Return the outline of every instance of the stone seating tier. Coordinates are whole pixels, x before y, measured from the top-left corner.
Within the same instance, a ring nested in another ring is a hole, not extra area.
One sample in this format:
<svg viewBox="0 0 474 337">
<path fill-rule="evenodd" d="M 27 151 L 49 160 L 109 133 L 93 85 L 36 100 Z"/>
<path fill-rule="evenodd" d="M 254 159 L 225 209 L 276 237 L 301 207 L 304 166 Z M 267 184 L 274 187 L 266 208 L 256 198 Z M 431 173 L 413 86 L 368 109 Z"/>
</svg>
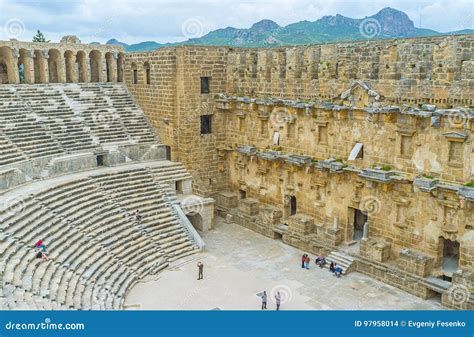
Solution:
<svg viewBox="0 0 474 337">
<path fill-rule="evenodd" d="M 173 186 L 175 181 L 192 178 L 180 163 L 165 162 L 157 166 L 118 169 L 105 173 L 94 172 L 79 179 L 69 180 L 24 196 L 19 202 L 0 212 L 1 231 L 0 250 L 0 260 L 5 267 L 0 270 L 0 278 L 4 290 L 0 297 L 0 307 L 6 309 L 120 309 L 125 295 L 131 286 L 140 279 L 158 272 L 172 262 L 197 251 L 197 246 L 181 224 L 171 205 L 175 199 Z M 50 261 L 42 262 L 34 258 L 33 243 L 41 237 L 47 244 Z M 141 223 L 137 222 L 132 213 L 139 208 L 143 217 Z"/>
</svg>

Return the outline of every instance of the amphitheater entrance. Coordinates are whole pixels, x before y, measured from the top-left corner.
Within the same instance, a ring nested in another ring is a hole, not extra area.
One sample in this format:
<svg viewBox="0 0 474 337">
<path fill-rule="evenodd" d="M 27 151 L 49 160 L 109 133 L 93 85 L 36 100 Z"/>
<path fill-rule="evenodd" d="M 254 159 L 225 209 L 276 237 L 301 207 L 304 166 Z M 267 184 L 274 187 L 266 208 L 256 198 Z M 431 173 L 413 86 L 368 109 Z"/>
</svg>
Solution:
<svg viewBox="0 0 474 337">
<path fill-rule="evenodd" d="M 444 274 L 448 277 L 452 277 L 452 273 L 458 270 L 459 262 L 459 256 L 460 246 L 459 242 L 450 240 L 449 239 L 439 238 L 442 244 L 443 254 L 442 267 Z"/>
<path fill-rule="evenodd" d="M 186 216 L 191 223 L 195 229 L 202 231 L 203 229 L 203 221 L 202 216 L 198 213 L 194 213 L 196 214 L 187 214 Z"/>
</svg>

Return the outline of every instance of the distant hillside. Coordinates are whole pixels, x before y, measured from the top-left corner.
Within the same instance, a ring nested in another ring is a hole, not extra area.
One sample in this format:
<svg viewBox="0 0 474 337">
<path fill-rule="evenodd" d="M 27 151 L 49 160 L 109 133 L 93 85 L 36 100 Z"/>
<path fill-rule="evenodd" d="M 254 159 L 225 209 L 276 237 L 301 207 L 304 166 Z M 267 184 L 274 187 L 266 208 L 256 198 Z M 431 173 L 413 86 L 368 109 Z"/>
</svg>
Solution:
<svg viewBox="0 0 474 337">
<path fill-rule="evenodd" d="M 282 27 L 270 20 L 263 20 L 254 24 L 249 29 L 242 29 L 230 27 L 215 30 L 199 38 L 190 39 L 186 41 L 172 44 L 161 44 L 151 41 L 128 45 L 114 39 L 110 40 L 106 44 L 122 44 L 128 52 L 153 50 L 160 47 L 172 45 L 217 45 L 247 47 L 258 47 L 324 43 L 372 39 L 430 36 L 456 34 L 474 34 L 474 29 L 466 29 L 454 32 L 442 33 L 433 30 L 415 27 L 413 21 L 402 11 L 387 7 L 381 10 L 375 15 L 361 19 L 354 19 L 340 15 L 332 16 L 326 16 L 314 22 L 302 21 Z"/>
</svg>

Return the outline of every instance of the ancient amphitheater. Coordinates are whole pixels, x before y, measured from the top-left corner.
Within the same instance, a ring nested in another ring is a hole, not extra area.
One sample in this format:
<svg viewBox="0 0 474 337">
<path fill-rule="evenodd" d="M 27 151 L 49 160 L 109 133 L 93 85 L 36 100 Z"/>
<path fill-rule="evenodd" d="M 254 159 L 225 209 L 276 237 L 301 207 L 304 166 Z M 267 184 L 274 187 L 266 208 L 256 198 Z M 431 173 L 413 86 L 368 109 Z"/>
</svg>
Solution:
<svg viewBox="0 0 474 337">
<path fill-rule="evenodd" d="M 474 309 L 474 154 L 472 138 L 474 129 L 474 36 L 458 36 L 370 41 L 269 49 L 244 49 L 224 47 L 189 46 L 169 47 L 146 53 L 127 53 L 119 46 L 81 44 L 77 38 L 69 36 L 57 43 L 30 43 L 13 40 L 0 42 L 0 307 L 4 309 L 123 309 L 127 294 L 141 281 L 160 274 L 165 270 L 200 257 L 205 246 L 201 236 L 214 231 L 216 218 L 221 226 L 236 224 L 311 254 L 324 254 L 342 266 L 346 275 L 359 273 L 424 299 L 438 298 L 444 306 L 457 309 Z M 46 244 L 51 261 L 35 259 L 34 243 L 41 238 Z M 141 221 L 134 215 L 137 209 L 141 210 Z"/>
</svg>

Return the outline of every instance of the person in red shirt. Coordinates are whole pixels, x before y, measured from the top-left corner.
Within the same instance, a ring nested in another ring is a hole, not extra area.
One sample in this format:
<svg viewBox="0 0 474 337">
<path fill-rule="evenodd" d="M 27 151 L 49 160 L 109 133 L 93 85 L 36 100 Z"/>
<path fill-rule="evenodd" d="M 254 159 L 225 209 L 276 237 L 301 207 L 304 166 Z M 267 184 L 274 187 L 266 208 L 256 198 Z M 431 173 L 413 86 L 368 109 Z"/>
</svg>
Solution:
<svg viewBox="0 0 474 337">
<path fill-rule="evenodd" d="M 43 251 L 44 252 L 46 252 L 46 247 L 42 240 L 39 240 L 37 243 L 36 241 L 35 248 L 37 248 Z"/>
<path fill-rule="evenodd" d="M 303 254 L 301 260 L 301 268 L 305 268 L 305 265 L 307 254 Z"/>
</svg>

